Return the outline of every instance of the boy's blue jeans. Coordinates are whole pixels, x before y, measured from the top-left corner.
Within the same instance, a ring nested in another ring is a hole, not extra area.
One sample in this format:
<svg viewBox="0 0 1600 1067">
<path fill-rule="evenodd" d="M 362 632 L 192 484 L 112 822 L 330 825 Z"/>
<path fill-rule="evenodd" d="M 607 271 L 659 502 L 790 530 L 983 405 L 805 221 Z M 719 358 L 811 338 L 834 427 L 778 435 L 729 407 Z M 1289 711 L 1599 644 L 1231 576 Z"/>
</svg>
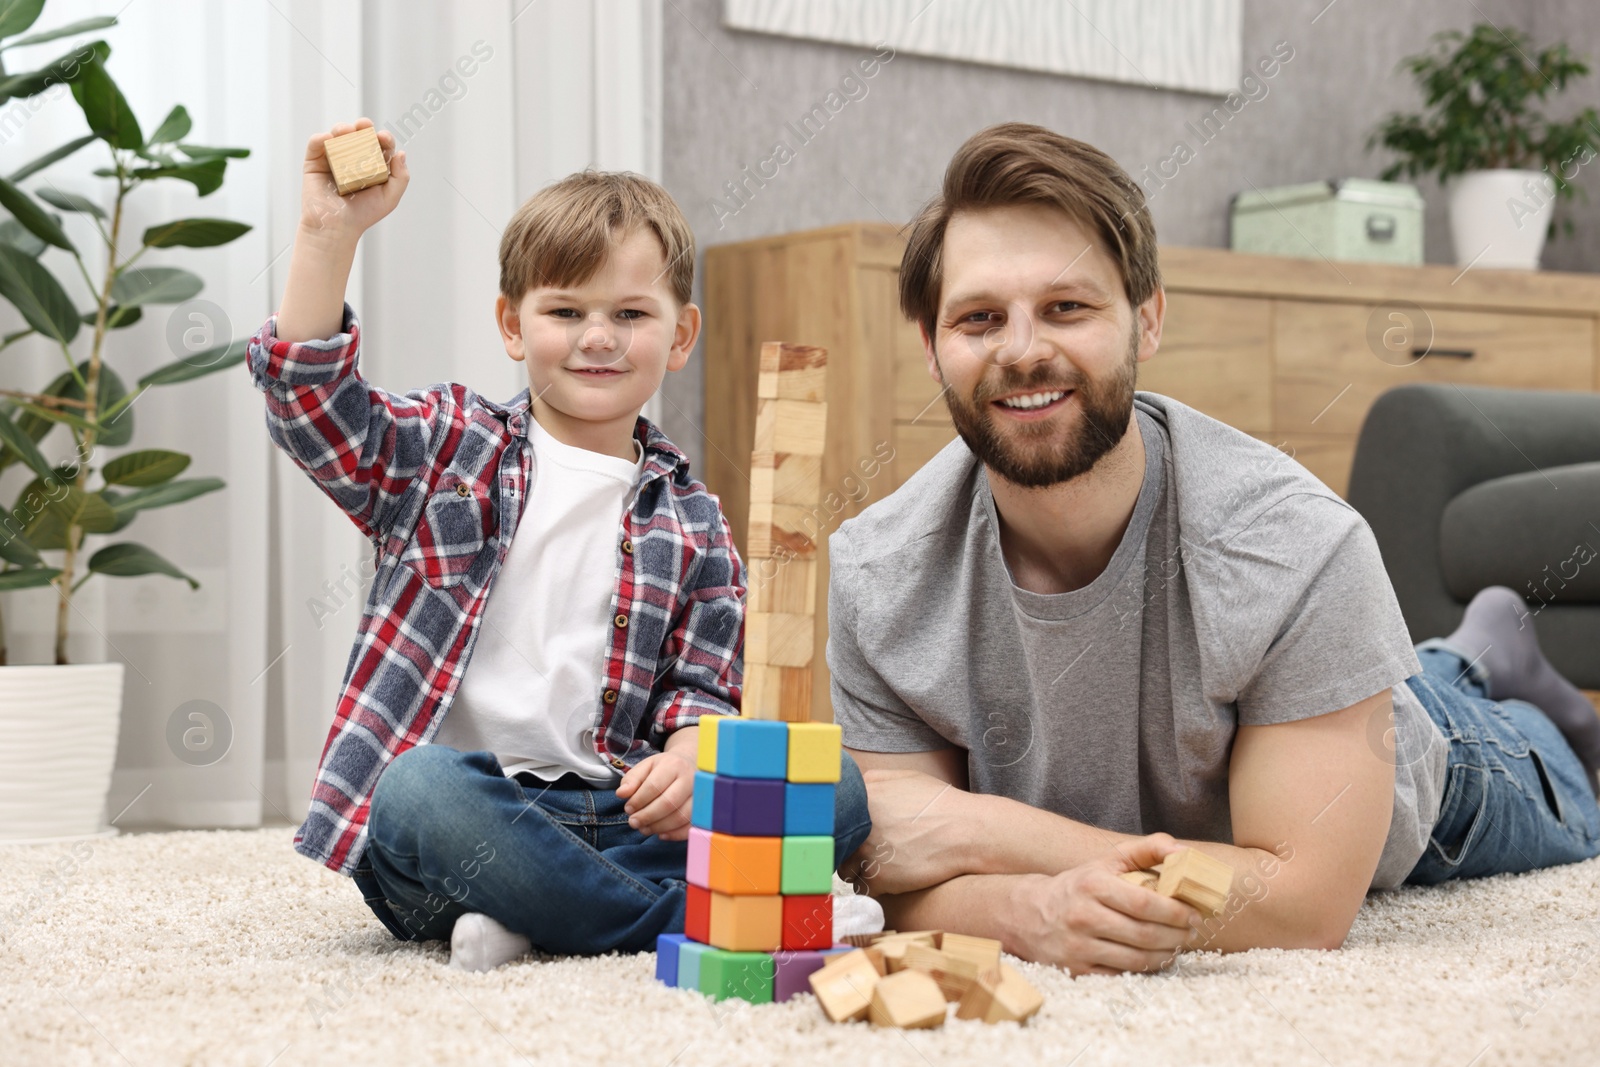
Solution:
<svg viewBox="0 0 1600 1067">
<path fill-rule="evenodd" d="M 1428 845 L 1406 882 L 1428 885 L 1453 879 L 1523 871 L 1588 859 L 1600 852 L 1600 812 L 1581 763 L 1552 721 L 1530 703 L 1514 700 L 1497 702 L 1487 699 L 1487 675 L 1445 640 L 1433 638 L 1416 646 L 1423 673 L 1407 681 L 1450 745 L 1441 808 Z"/>
<path fill-rule="evenodd" d="M 528 787 L 504 774 L 493 753 L 422 744 L 401 754 L 382 772 L 370 802 L 367 848 L 353 875 L 372 911 L 401 940 L 448 939 L 457 916 L 477 911 L 528 937 L 536 949 L 559 955 L 654 950 L 657 934 L 684 930 L 687 841 L 670 842 L 634 830 L 614 789 Z M 857 850 L 871 831 L 863 775 L 847 753 L 842 753 L 841 778 L 836 791 L 834 868 Z"/>
</svg>

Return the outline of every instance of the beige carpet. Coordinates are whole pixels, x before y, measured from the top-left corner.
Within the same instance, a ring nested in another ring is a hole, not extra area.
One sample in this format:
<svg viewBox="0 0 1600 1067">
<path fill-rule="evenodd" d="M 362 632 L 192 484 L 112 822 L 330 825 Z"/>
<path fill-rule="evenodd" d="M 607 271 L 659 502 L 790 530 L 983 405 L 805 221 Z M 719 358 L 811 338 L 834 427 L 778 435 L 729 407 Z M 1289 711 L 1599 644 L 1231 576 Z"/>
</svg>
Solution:
<svg viewBox="0 0 1600 1067">
<path fill-rule="evenodd" d="M 1013 1067 L 1022 1064 L 1412 1064 L 1442 1067 L 1600 1062 L 1600 861 L 1516 877 L 1373 896 L 1344 950 L 1330 953 L 1273 951 L 1189 957 L 1177 974 L 1078 979 L 1028 963 L 1019 966 L 1046 995 L 1043 1011 L 1026 1027 L 955 1021 L 938 1031 L 904 1033 L 828 1023 L 810 995 L 779 1005 L 721 1004 L 653 982 L 654 954 L 522 961 L 485 975 L 448 970 L 446 945 L 397 943 L 365 908 L 352 884 L 290 851 L 291 829 L 126 835 L 89 844 L 0 848 L 0 1064 L 276 1064 L 624 1064 L 628 1067 L 794 1064 Z"/>
</svg>

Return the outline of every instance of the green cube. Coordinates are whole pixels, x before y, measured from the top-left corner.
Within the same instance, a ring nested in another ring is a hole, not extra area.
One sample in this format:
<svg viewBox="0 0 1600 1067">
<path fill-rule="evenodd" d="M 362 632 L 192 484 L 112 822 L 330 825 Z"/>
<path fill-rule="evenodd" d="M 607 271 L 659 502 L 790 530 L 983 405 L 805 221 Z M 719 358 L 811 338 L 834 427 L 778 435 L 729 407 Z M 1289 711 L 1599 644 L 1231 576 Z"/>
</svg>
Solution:
<svg viewBox="0 0 1600 1067">
<path fill-rule="evenodd" d="M 771 954 L 761 952 L 733 951 L 711 948 L 701 956 L 699 975 L 699 991 L 718 1000 L 737 998 L 758 1004 L 772 1002 L 775 967 Z"/>
<path fill-rule="evenodd" d="M 784 837 L 782 845 L 780 892 L 784 895 L 828 894 L 832 892 L 833 860 L 835 842 L 832 836 L 793 835 Z"/>
</svg>

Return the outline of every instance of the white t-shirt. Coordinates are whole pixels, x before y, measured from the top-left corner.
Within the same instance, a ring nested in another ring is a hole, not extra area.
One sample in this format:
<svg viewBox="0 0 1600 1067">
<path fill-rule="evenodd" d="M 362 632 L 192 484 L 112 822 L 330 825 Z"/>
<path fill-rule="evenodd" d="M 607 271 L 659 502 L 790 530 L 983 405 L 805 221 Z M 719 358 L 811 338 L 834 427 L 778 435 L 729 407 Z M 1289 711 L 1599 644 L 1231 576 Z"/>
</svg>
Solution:
<svg viewBox="0 0 1600 1067">
<path fill-rule="evenodd" d="M 531 471 L 526 501 L 509 549 L 492 586 L 470 661 L 434 742 L 463 751 L 493 751 L 507 777 L 525 769 L 549 781 L 570 770 L 599 785 L 615 781 L 616 771 L 596 752 L 595 735 L 606 655 L 611 639 L 611 603 L 616 587 L 619 522 L 637 484 L 645 460 L 636 443 L 634 462 L 561 443 L 530 417 Z"/>
</svg>

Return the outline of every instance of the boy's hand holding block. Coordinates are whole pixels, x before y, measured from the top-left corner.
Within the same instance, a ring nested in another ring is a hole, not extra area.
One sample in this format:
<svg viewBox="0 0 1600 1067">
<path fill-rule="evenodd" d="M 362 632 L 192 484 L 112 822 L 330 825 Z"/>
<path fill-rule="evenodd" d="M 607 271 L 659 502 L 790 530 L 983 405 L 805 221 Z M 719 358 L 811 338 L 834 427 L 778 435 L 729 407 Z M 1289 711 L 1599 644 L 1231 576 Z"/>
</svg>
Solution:
<svg viewBox="0 0 1600 1067">
<path fill-rule="evenodd" d="M 375 128 L 368 126 L 349 133 L 327 139 L 324 144 L 324 151 L 339 194 L 343 196 L 388 181 L 389 167 L 385 159 Z"/>
</svg>

